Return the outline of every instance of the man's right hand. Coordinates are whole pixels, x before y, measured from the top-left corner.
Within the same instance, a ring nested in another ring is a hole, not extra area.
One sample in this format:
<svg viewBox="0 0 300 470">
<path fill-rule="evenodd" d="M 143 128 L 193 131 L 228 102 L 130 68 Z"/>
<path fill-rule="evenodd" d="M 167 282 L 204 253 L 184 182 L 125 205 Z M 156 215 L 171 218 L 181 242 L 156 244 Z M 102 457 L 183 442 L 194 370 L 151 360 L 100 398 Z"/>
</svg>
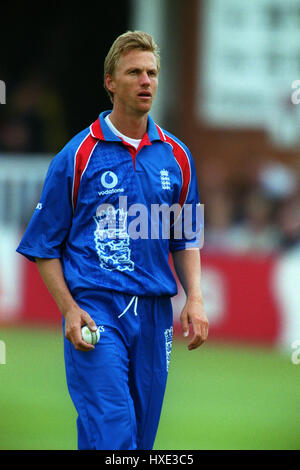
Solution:
<svg viewBox="0 0 300 470">
<path fill-rule="evenodd" d="M 96 346 L 86 343 L 82 338 L 81 331 L 81 327 L 86 324 L 91 331 L 96 331 L 97 327 L 94 321 L 87 312 L 80 308 L 76 307 L 68 311 L 65 315 L 65 336 L 74 346 L 76 350 L 83 351 L 89 351 L 93 350 Z"/>
</svg>

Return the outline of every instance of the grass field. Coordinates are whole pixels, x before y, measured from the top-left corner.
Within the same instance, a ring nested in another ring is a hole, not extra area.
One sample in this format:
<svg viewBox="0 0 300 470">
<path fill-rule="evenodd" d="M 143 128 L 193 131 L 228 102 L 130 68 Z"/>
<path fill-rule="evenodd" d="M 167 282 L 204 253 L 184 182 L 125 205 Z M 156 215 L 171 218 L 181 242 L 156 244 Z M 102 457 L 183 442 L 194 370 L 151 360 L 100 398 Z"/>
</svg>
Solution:
<svg viewBox="0 0 300 470">
<path fill-rule="evenodd" d="M 300 449 L 300 366 L 293 365 L 289 355 L 262 348 L 240 347 L 208 342 L 197 350 L 189 352 L 181 341 L 174 340 L 166 395 L 160 425 L 154 449 Z M 68 394 L 65 378 L 61 332 L 56 330 L 10 328 L 0 330 L 0 339 L 6 343 L 6 365 L 0 365 L 0 449 L 76 449 L 76 414 Z"/>
</svg>

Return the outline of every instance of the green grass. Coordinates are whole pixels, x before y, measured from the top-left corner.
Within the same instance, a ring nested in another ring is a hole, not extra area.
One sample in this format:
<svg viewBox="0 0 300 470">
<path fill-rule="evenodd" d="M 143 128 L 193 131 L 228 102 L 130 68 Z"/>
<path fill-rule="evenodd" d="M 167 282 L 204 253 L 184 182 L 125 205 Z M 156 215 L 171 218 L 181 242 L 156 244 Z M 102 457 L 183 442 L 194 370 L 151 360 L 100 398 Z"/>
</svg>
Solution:
<svg viewBox="0 0 300 470">
<path fill-rule="evenodd" d="M 300 368 L 292 364 L 289 355 L 262 348 L 227 346 L 208 343 L 193 351 L 187 351 L 182 344 L 176 344 L 172 355 L 165 401 L 156 443 L 156 448 L 178 449 L 300 449 Z"/>
<path fill-rule="evenodd" d="M 183 343 L 177 340 L 173 346 L 168 382 L 161 420 L 154 449 L 300 449 L 300 366 L 293 365 L 289 355 L 269 349 L 225 345 L 209 342 L 194 351 L 188 351 Z M 0 365 L 0 449 L 76 449 L 76 414 L 67 390 L 63 358 L 63 345 L 61 333 L 56 330 L 8 328 L 0 330 L 0 339 L 6 344 L 6 365 Z"/>
</svg>

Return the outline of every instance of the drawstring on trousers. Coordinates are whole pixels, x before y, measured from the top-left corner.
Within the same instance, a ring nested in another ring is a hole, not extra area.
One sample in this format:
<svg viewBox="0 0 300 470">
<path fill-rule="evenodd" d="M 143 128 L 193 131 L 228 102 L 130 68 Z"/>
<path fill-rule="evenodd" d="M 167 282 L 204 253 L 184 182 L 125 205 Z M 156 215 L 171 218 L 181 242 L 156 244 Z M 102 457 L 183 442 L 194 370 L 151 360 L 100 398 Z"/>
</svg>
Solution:
<svg viewBox="0 0 300 470">
<path fill-rule="evenodd" d="M 136 317 L 138 315 L 137 312 L 138 296 L 133 296 L 126 308 L 123 311 L 118 317 L 119 318 L 123 316 L 125 314 L 132 304 L 134 301 L 134 313 Z"/>
</svg>

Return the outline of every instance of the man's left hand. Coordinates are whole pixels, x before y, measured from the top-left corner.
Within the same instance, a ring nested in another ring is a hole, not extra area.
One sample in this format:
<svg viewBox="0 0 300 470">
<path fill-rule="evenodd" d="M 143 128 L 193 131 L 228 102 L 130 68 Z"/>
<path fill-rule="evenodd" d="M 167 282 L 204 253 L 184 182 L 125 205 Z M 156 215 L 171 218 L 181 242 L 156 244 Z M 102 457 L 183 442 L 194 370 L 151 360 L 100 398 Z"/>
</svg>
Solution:
<svg viewBox="0 0 300 470">
<path fill-rule="evenodd" d="M 193 331 L 194 335 L 191 341 L 188 345 L 188 349 L 192 350 L 197 348 L 205 342 L 208 336 L 208 331 L 209 325 L 207 317 L 204 310 L 203 303 L 201 300 L 187 298 L 185 306 L 181 313 L 180 318 L 181 323 L 183 331 L 183 336 L 187 337 L 189 334 L 189 324 L 192 324 Z"/>
</svg>

